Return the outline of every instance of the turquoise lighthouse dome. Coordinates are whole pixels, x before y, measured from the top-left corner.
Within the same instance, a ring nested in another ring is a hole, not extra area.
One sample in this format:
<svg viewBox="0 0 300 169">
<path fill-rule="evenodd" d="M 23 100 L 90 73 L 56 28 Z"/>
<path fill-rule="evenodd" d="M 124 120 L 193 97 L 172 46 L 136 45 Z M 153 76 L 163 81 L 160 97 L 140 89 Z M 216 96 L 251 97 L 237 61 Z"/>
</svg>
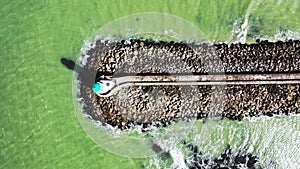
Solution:
<svg viewBox="0 0 300 169">
<path fill-rule="evenodd" d="M 97 83 L 95 83 L 93 87 L 93 91 L 96 93 L 100 92 L 102 88 L 101 84 Z"/>
</svg>

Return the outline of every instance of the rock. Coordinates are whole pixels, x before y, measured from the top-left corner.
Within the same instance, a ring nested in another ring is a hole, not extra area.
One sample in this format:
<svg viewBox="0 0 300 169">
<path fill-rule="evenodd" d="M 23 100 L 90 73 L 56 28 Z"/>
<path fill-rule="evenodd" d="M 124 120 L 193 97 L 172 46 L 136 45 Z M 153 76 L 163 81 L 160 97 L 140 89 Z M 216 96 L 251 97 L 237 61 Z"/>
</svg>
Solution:
<svg viewBox="0 0 300 169">
<path fill-rule="evenodd" d="M 104 41 L 106 42 L 96 41 L 97 46 L 86 52 L 90 55 L 84 68 L 88 70 L 97 70 L 97 78 L 103 73 L 108 73 L 112 74 L 121 73 L 167 73 L 171 74 L 180 73 L 200 73 L 204 74 L 221 71 L 215 66 L 221 64 L 221 70 L 227 73 L 235 73 L 292 72 L 300 72 L 300 53 L 299 55 L 300 42 L 296 40 L 285 42 L 261 42 L 253 44 L 232 44 L 229 46 L 225 44 L 218 44 L 212 45 L 192 43 L 190 44 L 171 42 L 157 42 L 146 40 L 132 39 L 126 41 L 114 42 Z M 211 86 L 198 86 L 196 91 L 191 91 L 189 87 L 179 88 L 172 86 L 165 86 L 147 87 L 147 89 L 142 87 L 130 87 L 123 90 L 129 91 L 123 95 L 127 98 L 119 101 L 117 97 L 101 98 L 92 93 L 90 87 L 81 83 L 79 97 L 84 99 L 82 101 L 84 112 L 91 116 L 95 121 L 104 121 L 113 126 L 117 126 L 123 129 L 131 123 L 137 124 L 136 120 L 141 121 L 145 121 L 145 126 L 152 122 L 160 122 L 163 124 L 188 118 L 196 117 L 199 119 L 209 117 L 211 110 L 219 110 L 218 105 L 212 105 L 212 91 Z M 299 84 L 295 85 L 228 85 L 226 90 L 226 102 L 224 105 L 224 111 L 219 115 L 234 120 L 241 120 L 245 117 L 250 116 L 254 116 L 278 114 L 285 112 L 285 114 L 300 113 L 300 99 Z M 163 99 L 152 97 L 153 92 L 162 91 L 161 95 Z M 84 76 L 78 76 L 79 81 L 84 80 Z M 155 106 L 159 108 L 154 109 Z M 198 98 L 194 100 L 190 99 Z"/>
</svg>

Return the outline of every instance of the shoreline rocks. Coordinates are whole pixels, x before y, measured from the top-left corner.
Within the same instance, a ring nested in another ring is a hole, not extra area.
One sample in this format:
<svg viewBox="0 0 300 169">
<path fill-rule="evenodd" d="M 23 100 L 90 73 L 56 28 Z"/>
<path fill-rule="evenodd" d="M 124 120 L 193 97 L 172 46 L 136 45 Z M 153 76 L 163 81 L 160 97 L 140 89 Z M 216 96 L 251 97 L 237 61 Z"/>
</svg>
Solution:
<svg viewBox="0 0 300 169">
<path fill-rule="evenodd" d="M 101 98 L 92 92 L 91 86 L 85 85 L 91 83 L 80 83 L 80 92 L 78 97 L 82 98 L 84 112 L 91 116 L 94 120 L 117 127 L 124 130 L 132 125 L 141 125 L 145 128 L 151 125 L 166 125 L 173 121 L 186 120 L 193 118 L 199 119 L 217 116 L 234 120 L 241 120 L 245 117 L 261 116 L 262 115 L 271 116 L 275 114 L 295 114 L 300 113 L 300 84 L 290 85 L 230 85 L 222 87 L 214 86 L 184 86 L 128 87 L 123 89 L 110 98 Z M 231 73 L 284 73 L 293 72 L 300 73 L 300 40 L 291 40 L 287 42 L 272 42 L 264 41 L 252 44 L 216 44 L 212 45 L 204 44 L 176 42 L 158 42 L 146 40 L 134 39 L 116 42 L 102 41 L 96 41 L 96 46 L 86 53 L 90 55 L 84 68 L 88 72 L 94 72 L 94 74 L 89 73 L 93 82 L 102 75 L 110 74 L 116 76 L 126 73 L 166 73 L 170 74 L 181 73 L 190 73 L 209 74 L 218 72 Z M 79 73 L 78 80 L 82 82 L 86 79 L 87 74 Z"/>
</svg>

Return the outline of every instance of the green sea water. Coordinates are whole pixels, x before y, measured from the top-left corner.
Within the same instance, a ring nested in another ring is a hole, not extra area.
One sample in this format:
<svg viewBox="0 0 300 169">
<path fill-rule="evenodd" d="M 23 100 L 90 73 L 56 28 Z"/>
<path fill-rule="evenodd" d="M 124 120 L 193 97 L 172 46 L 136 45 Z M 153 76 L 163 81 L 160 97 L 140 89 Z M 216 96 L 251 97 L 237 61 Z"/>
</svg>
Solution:
<svg viewBox="0 0 300 169">
<path fill-rule="evenodd" d="M 87 1 L 58 1 L 54 0 L 44 1 L 31 0 L 25 1 L 18 0 L 14 1 L 0 0 L 0 79 L 0 130 L 0 168 L 6 169 L 15 168 L 101 168 L 105 169 L 116 168 L 124 169 L 141 168 L 145 165 L 149 168 L 155 168 L 155 166 L 148 163 L 154 159 L 146 158 L 132 159 L 115 155 L 100 147 L 90 139 L 82 128 L 75 113 L 72 94 L 73 74 L 60 64 L 60 57 L 66 57 L 76 60 L 85 41 L 97 33 L 100 28 L 114 20 L 131 14 L 143 12 L 159 12 L 174 15 L 184 19 L 198 27 L 207 37 L 211 42 L 236 42 L 240 41 L 253 42 L 257 38 L 276 40 L 300 39 L 300 2 L 296 0 L 279 1 L 271 0 L 260 1 L 256 0 L 248 1 L 231 0 L 219 1 L 202 0 L 196 1 L 182 1 L 176 0 L 162 1 L 158 0 L 142 1 L 91 0 Z M 204 134 L 199 136 L 198 144 L 203 151 L 217 154 L 217 150 L 224 148 L 226 144 L 230 144 L 234 148 L 252 152 L 260 156 L 264 163 L 279 168 L 294 168 L 299 165 L 300 151 L 299 143 L 300 132 L 299 117 L 279 117 L 268 119 L 245 120 L 241 122 L 233 122 L 228 120 L 220 121 L 216 126 L 204 125 L 199 127 Z"/>
</svg>

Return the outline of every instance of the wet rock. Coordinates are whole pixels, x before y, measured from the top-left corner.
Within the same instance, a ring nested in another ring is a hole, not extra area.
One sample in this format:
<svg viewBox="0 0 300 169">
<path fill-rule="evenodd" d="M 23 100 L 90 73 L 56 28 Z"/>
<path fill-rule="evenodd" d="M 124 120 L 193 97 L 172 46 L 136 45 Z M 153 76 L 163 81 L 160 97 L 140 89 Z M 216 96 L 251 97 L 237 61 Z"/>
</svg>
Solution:
<svg viewBox="0 0 300 169">
<path fill-rule="evenodd" d="M 186 158 L 185 161 L 186 166 L 190 169 L 201 169 L 214 168 L 218 169 L 222 168 L 235 169 L 246 168 L 250 169 L 263 168 L 258 164 L 260 159 L 256 156 L 250 153 L 245 153 L 239 152 L 235 154 L 232 151 L 231 147 L 228 145 L 224 150 L 219 157 L 205 159 L 207 158 L 203 157 L 202 152 L 198 150 L 198 147 L 194 145 L 183 143 L 192 154 L 192 158 Z"/>
<path fill-rule="evenodd" d="M 223 94 L 209 86 L 190 86 L 186 87 L 170 86 L 140 87 L 128 87 L 120 91 L 114 96 L 107 98 L 101 98 L 95 95 L 91 90 L 89 83 L 81 83 L 79 96 L 82 100 L 83 109 L 92 119 L 124 129 L 132 124 L 137 125 L 149 126 L 149 124 L 157 123 L 166 124 L 171 121 L 186 120 L 193 118 L 201 119 L 217 115 L 226 118 L 234 120 L 241 120 L 246 117 L 260 116 L 264 115 L 268 116 L 272 116 L 276 114 L 291 114 L 300 113 L 300 90 L 299 84 L 293 85 L 228 85 L 224 91 L 224 100 L 214 97 Z M 222 71 L 226 73 L 262 73 L 269 72 L 273 73 L 288 72 L 300 72 L 300 41 L 296 40 L 292 40 L 287 42 L 270 42 L 264 41 L 253 44 L 217 44 L 211 45 L 194 43 L 160 42 L 146 40 L 133 39 L 116 42 L 104 41 L 97 41 L 95 48 L 90 49 L 87 53 L 90 57 L 87 60 L 87 64 L 83 66 L 85 70 L 95 71 L 94 79 L 98 79 L 100 75 L 107 74 L 120 75 L 124 73 L 166 73 L 170 74 L 181 73 L 188 73 L 209 74 Z M 79 74 L 78 80 L 84 82 L 86 74 Z M 219 109 L 223 109 L 221 113 L 213 113 Z"/>
</svg>

